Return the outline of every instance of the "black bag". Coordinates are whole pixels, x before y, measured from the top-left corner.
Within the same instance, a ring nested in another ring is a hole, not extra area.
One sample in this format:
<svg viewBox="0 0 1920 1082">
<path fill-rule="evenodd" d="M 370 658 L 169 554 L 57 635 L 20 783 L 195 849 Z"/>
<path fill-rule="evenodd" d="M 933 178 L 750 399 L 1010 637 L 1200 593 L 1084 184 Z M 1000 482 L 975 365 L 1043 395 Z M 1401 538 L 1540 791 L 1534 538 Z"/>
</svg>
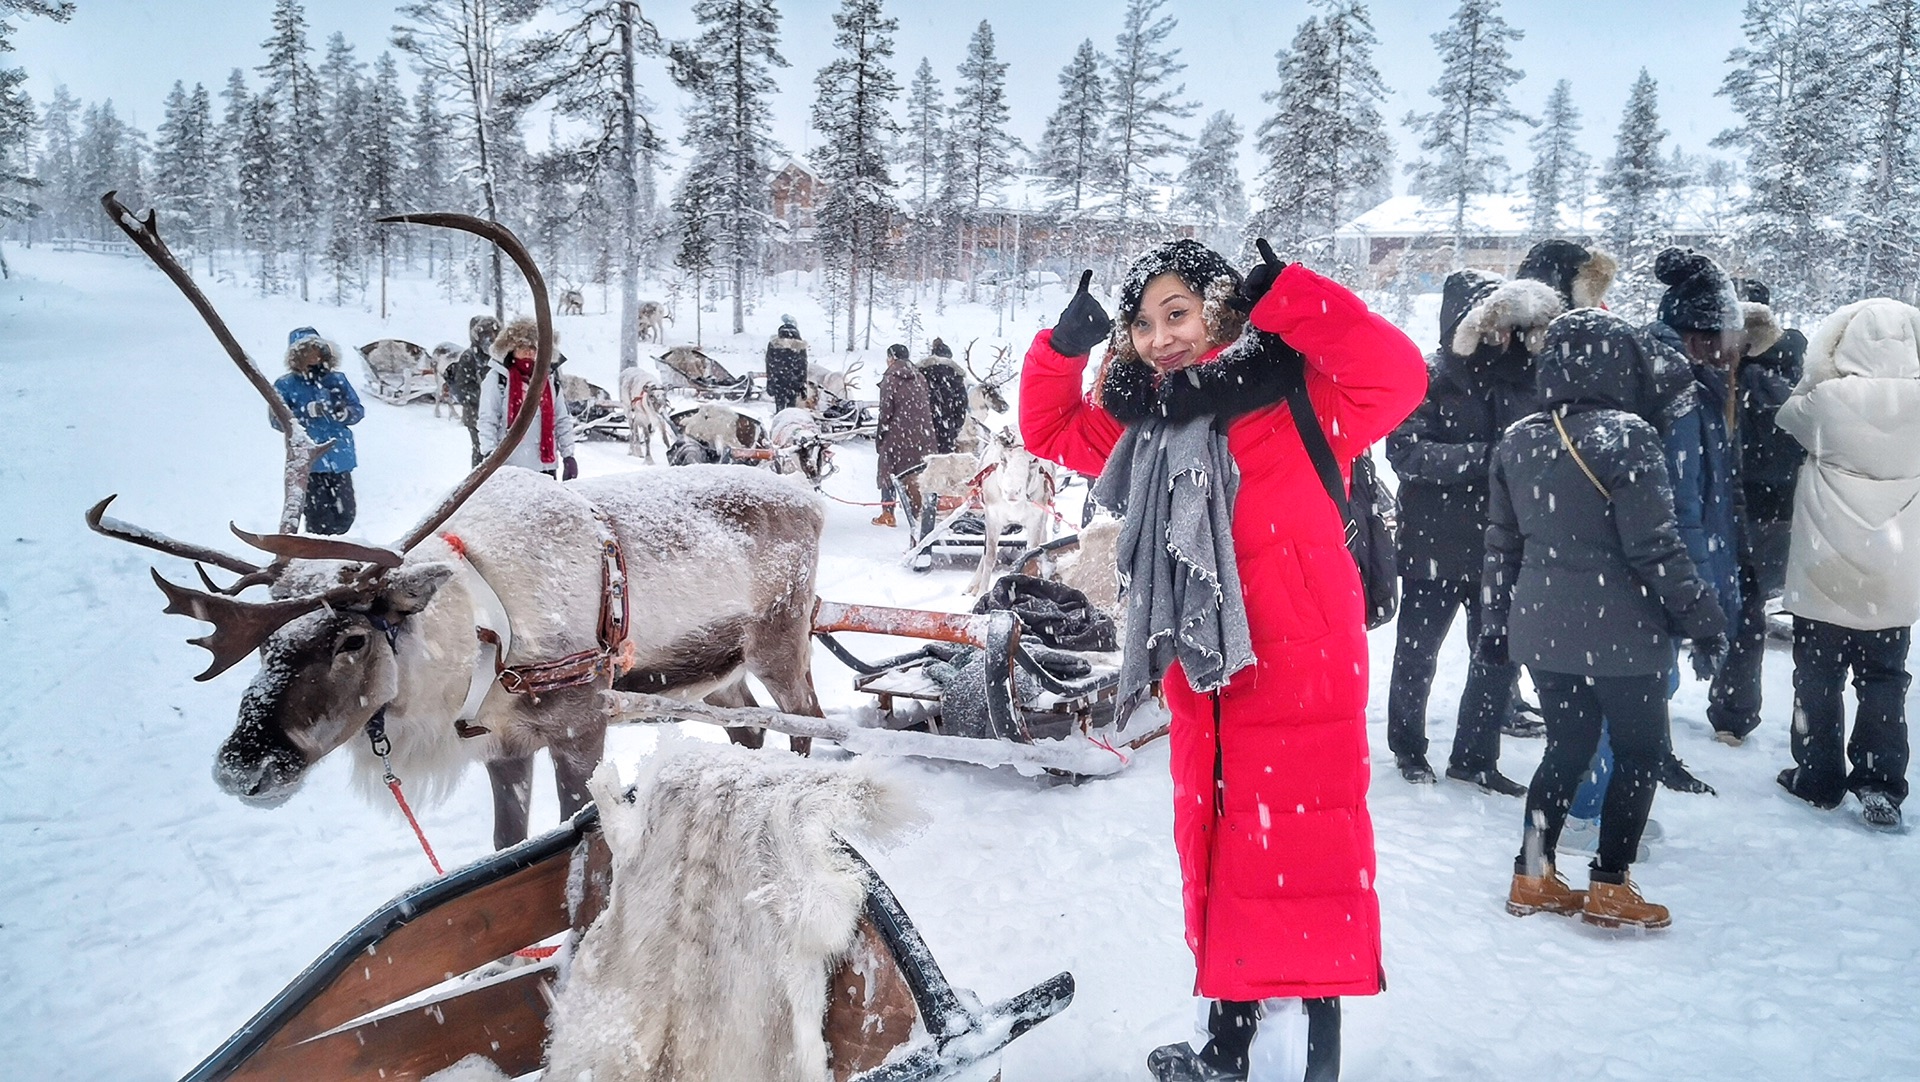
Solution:
<svg viewBox="0 0 1920 1082">
<path fill-rule="evenodd" d="M 1360 573 L 1366 609 L 1366 627 L 1372 631 L 1395 617 L 1398 601 L 1398 573 L 1392 523 L 1398 509 L 1393 498 L 1378 481 L 1370 454 L 1364 452 L 1351 463 L 1351 490 L 1343 493 L 1336 461 L 1302 382 L 1289 391 L 1286 398 L 1305 448 L 1329 496 L 1340 510 L 1345 526 L 1345 541 Z"/>
</svg>

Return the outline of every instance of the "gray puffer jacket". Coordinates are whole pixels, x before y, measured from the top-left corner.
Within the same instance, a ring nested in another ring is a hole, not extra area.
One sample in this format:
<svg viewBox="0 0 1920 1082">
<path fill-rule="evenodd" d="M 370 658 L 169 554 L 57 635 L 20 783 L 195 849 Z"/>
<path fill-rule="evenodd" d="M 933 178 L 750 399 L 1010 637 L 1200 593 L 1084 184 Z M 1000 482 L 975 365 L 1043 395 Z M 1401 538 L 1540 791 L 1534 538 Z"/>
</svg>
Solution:
<svg viewBox="0 0 1920 1082">
<path fill-rule="evenodd" d="M 1485 635 L 1506 634 L 1512 661 L 1554 672 L 1607 677 L 1665 672 L 1672 664 L 1672 636 L 1699 639 L 1726 632 L 1723 609 L 1699 575 L 1678 532 L 1660 432 L 1653 423 L 1673 389 L 1652 343 L 1625 322 L 1599 309 L 1580 309 L 1553 320 L 1537 362 L 1544 410 L 1510 426 L 1494 454 L 1483 583 Z M 1579 458 L 1569 453 L 1555 422 L 1557 416 Z"/>
</svg>

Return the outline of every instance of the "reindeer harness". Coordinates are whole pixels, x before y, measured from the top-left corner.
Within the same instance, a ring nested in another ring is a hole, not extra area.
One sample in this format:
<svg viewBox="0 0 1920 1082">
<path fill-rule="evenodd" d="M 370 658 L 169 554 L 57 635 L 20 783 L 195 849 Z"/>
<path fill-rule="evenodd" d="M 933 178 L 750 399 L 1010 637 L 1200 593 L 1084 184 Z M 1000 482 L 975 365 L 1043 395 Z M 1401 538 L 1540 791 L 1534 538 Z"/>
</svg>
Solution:
<svg viewBox="0 0 1920 1082">
<path fill-rule="evenodd" d="M 495 683 L 510 694 L 524 694 L 537 702 L 540 695 L 606 680 L 607 684 L 632 666 L 632 648 L 629 636 L 630 603 L 625 552 L 611 521 L 598 507 L 592 509 L 600 530 L 601 593 L 596 647 L 548 661 L 515 665 L 505 663 L 513 643 L 508 615 L 497 593 L 473 565 L 459 536 L 447 531 L 441 535 L 458 558 L 456 566 L 474 601 L 475 635 L 480 644 L 466 697 L 454 725 L 460 736 L 470 738 L 488 733 L 488 728 L 469 724 L 478 714 L 485 697 Z"/>
</svg>

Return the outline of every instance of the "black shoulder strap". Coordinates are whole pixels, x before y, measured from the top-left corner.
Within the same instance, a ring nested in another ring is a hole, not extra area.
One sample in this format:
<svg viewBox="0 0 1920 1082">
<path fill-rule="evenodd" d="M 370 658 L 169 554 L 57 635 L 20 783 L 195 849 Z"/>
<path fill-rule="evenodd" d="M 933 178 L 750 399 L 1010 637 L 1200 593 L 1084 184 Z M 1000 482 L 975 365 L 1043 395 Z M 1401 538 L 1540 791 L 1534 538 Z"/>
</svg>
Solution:
<svg viewBox="0 0 1920 1082">
<path fill-rule="evenodd" d="M 1304 381 L 1289 388 L 1286 398 L 1303 444 L 1328 494 L 1345 517 L 1348 504 L 1348 497 L 1341 479 L 1332 449 L 1313 409 Z"/>
</svg>

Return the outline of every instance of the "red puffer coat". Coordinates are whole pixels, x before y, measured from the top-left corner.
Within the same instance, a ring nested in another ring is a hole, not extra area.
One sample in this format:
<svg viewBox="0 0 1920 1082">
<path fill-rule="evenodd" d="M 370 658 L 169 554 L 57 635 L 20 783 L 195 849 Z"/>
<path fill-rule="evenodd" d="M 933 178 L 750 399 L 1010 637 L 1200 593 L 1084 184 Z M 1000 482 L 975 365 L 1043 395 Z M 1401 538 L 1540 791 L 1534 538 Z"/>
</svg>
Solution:
<svg viewBox="0 0 1920 1082">
<path fill-rule="evenodd" d="M 1218 734 L 1213 696 L 1192 692 L 1176 662 L 1163 682 L 1172 717 L 1171 744 L 1176 843 L 1183 872 L 1187 939 L 1196 959 L 1199 995 L 1230 1000 L 1375 994 L 1383 980 L 1372 830 L 1365 800 L 1369 779 L 1365 720 L 1369 660 L 1358 572 L 1343 542 L 1343 523 L 1311 464 L 1284 401 L 1239 416 L 1228 428 L 1229 448 L 1241 472 L 1231 532 L 1257 664 L 1238 673 L 1218 696 Z M 1255 327 L 1274 333 L 1305 356 L 1308 393 L 1344 474 L 1353 458 L 1394 429 L 1423 400 L 1428 374 L 1419 347 L 1345 288 L 1297 264 L 1288 267 L 1250 316 Z M 1042 331 L 1025 357 L 1020 407 L 1023 436 L 1032 452 L 1083 473 L 1098 474 L 1124 428 L 1081 391 L 1086 357 L 1068 358 L 1051 349 L 1051 331 Z M 1216 752 L 1223 785 L 1223 815 L 1215 812 Z"/>
</svg>

